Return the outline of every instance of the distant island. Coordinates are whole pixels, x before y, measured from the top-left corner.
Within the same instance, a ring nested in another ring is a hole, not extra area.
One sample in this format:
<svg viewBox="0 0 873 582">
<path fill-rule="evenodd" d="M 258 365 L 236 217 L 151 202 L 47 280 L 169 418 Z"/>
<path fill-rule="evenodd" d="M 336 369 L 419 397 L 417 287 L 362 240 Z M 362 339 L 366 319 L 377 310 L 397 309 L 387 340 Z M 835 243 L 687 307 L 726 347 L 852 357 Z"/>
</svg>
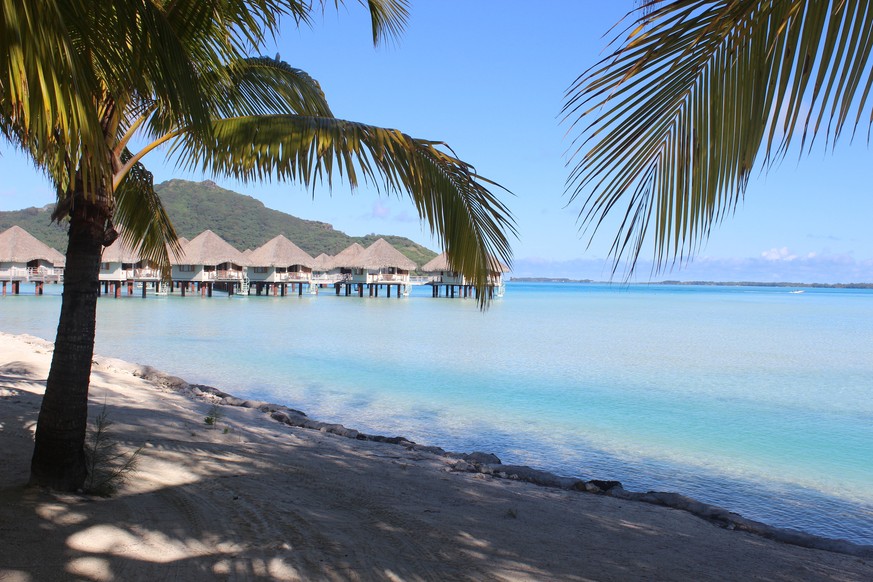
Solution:
<svg viewBox="0 0 873 582">
<path fill-rule="evenodd" d="M 776 282 L 762 282 L 740 281 L 721 282 L 713 281 L 688 281 L 666 280 L 664 281 L 629 283 L 633 285 L 666 285 L 689 286 L 739 286 L 762 287 L 789 287 L 818 288 L 851 289 L 873 289 L 873 283 L 836 283 L 832 284 L 820 283 Z M 508 281 L 528 283 L 532 282 L 555 283 L 609 283 L 606 281 L 596 281 L 588 279 L 553 278 L 545 277 L 511 277 Z"/>
<path fill-rule="evenodd" d="M 510 282 L 536 282 L 559 283 L 595 283 L 596 281 L 589 279 L 552 278 L 541 277 L 511 277 Z"/>
</svg>

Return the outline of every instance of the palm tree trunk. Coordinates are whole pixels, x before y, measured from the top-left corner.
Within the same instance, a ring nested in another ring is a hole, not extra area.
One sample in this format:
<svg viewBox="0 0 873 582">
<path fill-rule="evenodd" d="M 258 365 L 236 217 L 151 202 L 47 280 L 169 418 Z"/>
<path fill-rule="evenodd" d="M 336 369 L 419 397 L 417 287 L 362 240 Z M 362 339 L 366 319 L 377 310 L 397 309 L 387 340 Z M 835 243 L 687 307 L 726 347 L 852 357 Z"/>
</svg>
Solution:
<svg viewBox="0 0 873 582">
<path fill-rule="evenodd" d="M 100 200 L 86 201 L 80 186 L 73 196 L 74 205 L 71 215 L 61 311 L 52 362 L 38 419 L 34 452 L 31 465 L 31 485 L 45 486 L 64 491 L 74 491 L 81 488 L 87 476 L 84 447 L 86 433 L 88 393 L 96 326 L 96 309 L 99 287 L 99 269 L 103 245 L 107 239 L 105 232 L 110 215 L 108 197 L 100 196 Z"/>
</svg>

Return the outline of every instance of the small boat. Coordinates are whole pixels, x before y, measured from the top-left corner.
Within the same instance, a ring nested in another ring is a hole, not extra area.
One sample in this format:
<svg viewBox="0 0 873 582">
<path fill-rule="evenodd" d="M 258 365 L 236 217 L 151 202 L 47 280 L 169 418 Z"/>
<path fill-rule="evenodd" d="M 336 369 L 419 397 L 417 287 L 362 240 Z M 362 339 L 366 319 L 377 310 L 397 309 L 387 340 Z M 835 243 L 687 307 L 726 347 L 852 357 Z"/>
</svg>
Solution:
<svg viewBox="0 0 873 582">
<path fill-rule="evenodd" d="M 789 292 L 789 293 L 794 294 L 801 294 L 805 292 L 804 290 L 794 290 Z"/>
</svg>

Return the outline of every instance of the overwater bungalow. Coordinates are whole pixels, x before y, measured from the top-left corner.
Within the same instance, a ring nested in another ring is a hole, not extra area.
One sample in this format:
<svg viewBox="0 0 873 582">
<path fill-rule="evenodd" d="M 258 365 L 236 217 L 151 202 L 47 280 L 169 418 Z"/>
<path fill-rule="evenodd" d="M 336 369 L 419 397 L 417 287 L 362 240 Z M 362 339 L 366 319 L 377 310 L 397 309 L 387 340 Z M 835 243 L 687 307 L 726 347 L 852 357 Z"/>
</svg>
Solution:
<svg viewBox="0 0 873 582">
<path fill-rule="evenodd" d="M 345 288 L 345 294 L 350 295 L 353 285 L 357 285 L 358 289 L 359 295 L 363 296 L 363 286 L 366 281 L 366 275 L 363 261 L 361 257 L 366 250 L 359 243 L 354 243 L 349 246 L 333 257 L 330 273 L 336 277 L 335 285 L 336 289 L 336 294 L 339 295 L 342 288 Z"/>
<path fill-rule="evenodd" d="M 128 295 L 134 295 L 134 286 L 140 287 L 144 298 L 149 287 L 159 294 L 166 294 L 168 290 L 163 280 L 162 270 L 154 263 L 141 257 L 139 252 L 132 249 L 120 235 L 113 244 L 105 248 L 102 255 L 99 277 L 103 289 L 102 294 L 112 293 L 116 298 L 120 296 L 122 288 L 126 286 Z M 181 236 L 178 240 L 180 246 L 184 246 L 189 241 Z M 168 250 L 172 260 L 173 252 Z"/>
<path fill-rule="evenodd" d="M 334 268 L 334 257 L 321 252 L 313 261 L 312 274 L 310 282 L 310 292 L 317 293 L 319 287 L 324 287 L 335 284 L 342 279 L 339 268 Z"/>
<path fill-rule="evenodd" d="M 3 296 L 7 294 L 7 283 L 11 283 L 11 293 L 19 294 L 21 282 L 34 283 L 36 295 L 43 295 L 44 283 L 58 283 L 63 281 L 63 273 L 66 260 L 64 255 L 35 238 L 16 224 L 0 234 L 0 282 Z"/>
<path fill-rule="evenodd" d="M 457 290 L 457 297 L 472 297 L 475 292 L 472 282 L 450 266 L 445 251 L 421 267 L 423 272 L 432 274 L 429 284 L 432 288 L 432 297 L 441 297 L 441 291 L 445 291 L 445 296 L 454 298 Z M 487 292 L 491 297 L 504 295 L 505 283 L 503 274 L 509 271 L 508 267 L 498 260 L 491 257 L 492 266 L 487 281 Z"/>
<path fill-rule="evenodd" d="M 298 294 L 302 294 L 304 285 L 310 285 L 315 260 L 308 254 L 282 235 L 278 235 L 251 253 L 247 258 L 249 262 L 248 276 L 251 283 L 255 286 L 256 294 L 260 295 L 264 292 L 284 296 L 288 287 L 292 293 L 296 289 Z"/>
<path fill-rule="evenodd" d="M 402 293 L 407 294 L 410 283 L 410 271 L 416 270 L 417 264 L 407 257 L 382 238 L 380 238 L 367 248 L 363 256 L 364 266 L 367 272 L 367 283 L 373 287 L 377 297 L 380 286 L 386 286 L 389 298 L 391 294 L 391 287 L 396 286 L 398 296 Z"/>
<path fill-rule="evenodd" d="M 388 296 L 391 297 L 391 287 L 395 285 L 398 297 L 403 293 L 407 293 L 410 282 L 409 271 L 416 268 L 415 263 L 406 257 L 383 239 L 379 239 L 366 249 L 357 243 L 352 244 L 333 258 L 333 266 L 340 269 L 341 280 L 335 283 L 337 295 L 344 286 L 346 295 L 350 295 L 354 287 L 359 295 L 363 296 L 365 286 L 370 296 L 378 296 L 381 287 L 386 287 Z"/>
<path fill-rule="evenodd" d="M 319 276 L 328 274 L 333 269 L 334 257 L 321 252 L 316 258 L 315 256 L 312 269 L 313 279 Z"/>
<path fill-rule="evenodd" d="M 134 266 L 139 260 L 139 255 L 123 241 L 120 235 L 111 246 L 105 247 L 102 254 L 99 275 L 99 280 L 103 289 L 102 294 L 109 294 L 111 286 L 114 297 L 119 297 L 124 284 L 128 282 L 128 295 L 133 295 L 134 275 Z"/>
<path fill-rule="evenodd" d="M 243 254 L 210 230 L 206 230 L 183 246 L 181 257 L 171 257 L 172 272 L 171 277 L 173 284 L 170 290 L 180 289 L 183 296 L 195 287 L 203 296 L 211 296 L 214 287 L 226 290 L 231 295 L 237 292 L 246 293 L 248 289 L 247 267 L 249 263 Z"/>
</svg>

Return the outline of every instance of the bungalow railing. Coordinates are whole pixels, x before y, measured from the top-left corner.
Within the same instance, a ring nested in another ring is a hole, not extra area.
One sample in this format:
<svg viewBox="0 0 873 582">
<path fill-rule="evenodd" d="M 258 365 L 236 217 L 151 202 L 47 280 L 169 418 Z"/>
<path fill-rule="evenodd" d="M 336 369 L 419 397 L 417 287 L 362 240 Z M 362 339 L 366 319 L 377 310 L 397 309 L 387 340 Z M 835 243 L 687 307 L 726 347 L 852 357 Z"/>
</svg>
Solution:
<svg viewBox="0 0 873 582">
<path fill-rule="evenodd" d="M 397 273 L 372 273 L 367 275 L 367 283 L 409 283 L 411 277 L 407 274 Z"/>
<path fill-rule="evenodd" d="M 428 278 L 428 282 L 450 285 L 470 285 L 472 283 L 462 276 L 440 275 L 435 275 Z M 486 285 L 497 287 L 504 285 L 503 277 L 499 275 L 489 275 L 486 280 Z"/>
<path fill-rule="evenodd" d="M 29 282 L 33 281 L 40 282 L 63 282 L 63 268 L 56 268 L 41 266 L 39 267 L 9 267 L 5 269 L 0 269 L 0 279 L 8 281 L 13 280 L 20 280 Z"/>
<path fill-rule="evenodd" d="M 28 281 L 59 282 L 63 281 L 63 269 L 43 266 L 31 267 L 27 268 L 27 277 Z"/>
<path fill-rule="evenodd" d="M 216 271 L 210 271 L 205 273 L 212 279 L 231 280 L 240 280 L 244 278 L 244 272 L 236 270 L 218 270 Z"/>
<path fill-rule="evenodd" d="M 301 271 L 293 271 L 295 272 L 277 273 L 276 275 L 278 280 L 282 281 L 305 282 L 310 281 L 312 278 L 309 273 Z"/>
<path fill-rule="evenodd" d="M 333 284 L 346 280 L 349 275 L 324 273 L 322 274 L 312 275 L 309 281 L 313 284 L 322 284 L 326 285 Z"/>
<path fill-rule="evenodd" d="M 133 277 L 137 279 L 157 279 L 161 278 L 161 272 L 157 270 L 149 268 L 138 268 L 133 271 Z"/>
<path fill-rule="evenodd" d="M 0 278 L 7 279 L 24 279 L 28 277 L 28 269 L 19 267 L 9 267 L 9 268 L 0 270 Z"/>
</svg>

